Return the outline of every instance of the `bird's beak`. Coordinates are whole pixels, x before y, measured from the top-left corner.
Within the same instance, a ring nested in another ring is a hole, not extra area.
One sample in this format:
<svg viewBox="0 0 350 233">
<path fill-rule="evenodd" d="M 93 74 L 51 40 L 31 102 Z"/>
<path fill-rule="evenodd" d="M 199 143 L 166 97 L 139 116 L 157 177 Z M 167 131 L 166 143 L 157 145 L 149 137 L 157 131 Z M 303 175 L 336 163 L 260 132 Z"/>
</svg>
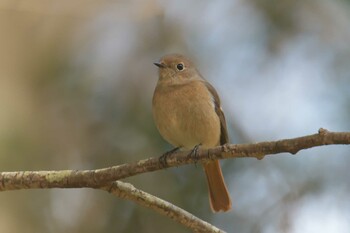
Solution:
<svg viewBox="0 0 350 233">
<path fill-rule="evenodd" d="M 165 64 L 163 63 L 156 62 L 153 64 L 160 68 L 165 68 Z"/>
</svg>

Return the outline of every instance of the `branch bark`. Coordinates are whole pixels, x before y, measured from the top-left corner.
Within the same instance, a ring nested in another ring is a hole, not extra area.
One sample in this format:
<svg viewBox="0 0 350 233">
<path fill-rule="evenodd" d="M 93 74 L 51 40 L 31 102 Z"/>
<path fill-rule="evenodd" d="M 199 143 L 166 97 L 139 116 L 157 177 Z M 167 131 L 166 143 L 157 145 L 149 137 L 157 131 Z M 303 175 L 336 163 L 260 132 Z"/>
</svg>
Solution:
<svg viewBox="0 0 350 233">
<path fill-rule="evenodd" d="M 200 219 L 186 211 L 166 201 L 145 192 L 136 188 L 131 184 L 119 181 L 111 182 L 111 185 L 101 188 L 103 190 L 107 191 L 116 196 L 123 199 L 130 200 L 140 205 L 154 210 L 160 214 L 164 215 L 185 226 L 195 232 L 204 232 L 221 233 L 225 232 L 212 225 Z"/>
<path fill-rule="evenodd" d="M 139 174 L 159 170 L 170 167 L 181 166 L 187 164 L 191 164 L 206 160 L 219 159 L 250 157 L 261 159 L 270 154 L 276 154 L 285 152 L 295 154 L 301 150 L 324 145 L 350 144 L 350 132 L 330 132 L 324 129 L 320 129 L 318 133 L 316 134 L 290 139 L 285 139 L 276 141 L 264 142 L 249 144 L 229 144 L 212 148 L 207 150 L 199 149 L 196 156 L 188 156 L 190 151 L 179 151 L 167 156 L 166 163 L 161 163 L 158 157 L 101 169 L 91 170 L 72 170 L 50 171 L 26 171 L 4 172 L 0 172 L 0 191 L 23 189 L 48 188 L 83 188 L 81 187 L 96 188 L 103 187 L 114 181 Z"/>
</svg>

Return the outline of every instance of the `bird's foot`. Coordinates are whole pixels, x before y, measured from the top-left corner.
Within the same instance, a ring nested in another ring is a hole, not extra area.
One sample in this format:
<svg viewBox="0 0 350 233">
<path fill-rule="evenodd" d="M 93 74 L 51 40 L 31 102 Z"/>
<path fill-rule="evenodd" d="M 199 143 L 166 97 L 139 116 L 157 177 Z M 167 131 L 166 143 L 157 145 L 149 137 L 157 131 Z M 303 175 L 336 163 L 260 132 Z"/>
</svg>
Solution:
<svg viewBox="0 0 350 233">
<path fill-rule="evenodd" d="M 188 155 L 188 157 L 196 160 L 198 159 L 198 151 L 199 147 L 203 144 L 199 143 L 201 144 L 196 145 L 191 151 Z"/>
<path fill-rule="evenodd" d="M 180 149 L 180 147 L 175 147 L 177 148 L 173 148 L 172 150 L 165 152 L 161 157 L 160 155 L 159 161 L 162 166 L 165 167 L 167 166 L 167 161 L 166 161 L 168 156 L 172 154 Z"/>
</svg>

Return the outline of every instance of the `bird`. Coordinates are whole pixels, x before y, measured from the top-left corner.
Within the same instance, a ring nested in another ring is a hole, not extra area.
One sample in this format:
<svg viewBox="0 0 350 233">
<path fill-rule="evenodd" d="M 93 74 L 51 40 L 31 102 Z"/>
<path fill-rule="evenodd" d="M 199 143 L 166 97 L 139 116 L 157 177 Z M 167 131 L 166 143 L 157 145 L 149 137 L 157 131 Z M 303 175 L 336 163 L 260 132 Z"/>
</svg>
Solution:
<svg viewBox="0 0 350 233">
<path fill-rule="evenodd" d="M 229 141 L 225 117 L 221 105 L 219 95 L 212 85 L 204 79 L 197 69 L 192 61 L 183 55 L 179 54 L 169 54 L 162 57 L 159 61 L 154 63 L 158 68 L 158 80 L 154 92 L 152 102 L 152 111 L 155 124 L 162 137 L 174 147 L 188 150 L 200 147 L 206 149 L 220 145 L 227 144 Z M 225 183 L 220 164 L 218 160 L 207 161 L 202 163 L 205 173 L 208 185 L 210 207 L 213 212 L 225 212 L 231 210 L 231 199 L 227 187 Z"/>
</svg>

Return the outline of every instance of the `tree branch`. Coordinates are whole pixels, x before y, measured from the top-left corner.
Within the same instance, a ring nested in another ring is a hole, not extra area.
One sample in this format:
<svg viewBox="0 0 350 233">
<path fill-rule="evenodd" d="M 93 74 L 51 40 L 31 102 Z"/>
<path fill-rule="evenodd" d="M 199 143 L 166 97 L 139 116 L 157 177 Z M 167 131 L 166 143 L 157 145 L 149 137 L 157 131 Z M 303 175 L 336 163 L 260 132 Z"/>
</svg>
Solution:
<svg viewBox="0 0 350 233">
<path fill-rule="evenodd" d="M 179 151 L 166 157 L 166 164 L 160 162 L 158 158 L 151 158 L 134 162 L 96 170 L 73 170 L 51 171 L 27 171 L 5 172 L 0 172 L 0 191 L 23 189 L 46 188 L 80 188 L 84 187 L 97 188 L 108 185 L 110 182 L 142 173 L 160 170 L 165 168 L 190 164 L 213 159 L 221 159 L 247 157 L 254 157 L 260 159 L 264 158 L 267 154 L 276 154 L 285 152 L 295 154 L 301 150 L 324 145 L 339 144 L 350 144 L 350 132 L 330 132 L 324 129 L 320 129 L 318 133 L 311 135 L 297 138 L 274 141 L 249 144 L 231 144 L 220 146 L 206 150 L 200 148 L 195 156 L 188 156 L 190 151 Z"/>
<path fill-rule="evenodd" d="M 208 223 L 200 219 L 186 211 L 170 203 L 136 188 L 131 184 L 119 181 L 111 182 L 111 185 L 103 187 L 100 189 L 107 191 L 120 198 L 133 201 L 140 205 L 145 207 L 150 208 L 161 214 L 166 216 L 183 225 L 195 232 L 204 232 L 223 233 L 225 232 Z"/>
<path fill-rule="evenodd" d="M 321 128 L 317 134 L 296 138 L 283 140 L 250 144 L 241 144 L 237 145 L 233 144 L 220 146 L 206 150 L 200 148 L 195 156 L 189 156 L 189 151 L 180 151 L 167 156 L 163 163 L 157 158 L 152 158 L 135 162 L 102 169 L 92 170 L 74 170 L 52 171 L 32 171 L 0 172 L 0 191 L 23 189 L 46 188 L 79 188 L 86 187 L 99 189 L 107 191 L 121 198 L 133 201 L 141 205 L 152 209 L 159 213 L 167 216 L 196 232 L 224 232 L 219 229 L 183 210 L 182 209 L 152 195 L 142 191 L 129 184 L 117 180 L 142 173 L 154 171 L 170 167 L 179 166 L 208 160 L 217 159 L 248 157 L 254 157 L 260 159 L 264 158 L 267 154 L 276 154 L 285 152 L 295 154 L 301 150 L 323 145 L 340 144 L 350 144 L 350 132 L 330 132 Z"/>
</svg>

